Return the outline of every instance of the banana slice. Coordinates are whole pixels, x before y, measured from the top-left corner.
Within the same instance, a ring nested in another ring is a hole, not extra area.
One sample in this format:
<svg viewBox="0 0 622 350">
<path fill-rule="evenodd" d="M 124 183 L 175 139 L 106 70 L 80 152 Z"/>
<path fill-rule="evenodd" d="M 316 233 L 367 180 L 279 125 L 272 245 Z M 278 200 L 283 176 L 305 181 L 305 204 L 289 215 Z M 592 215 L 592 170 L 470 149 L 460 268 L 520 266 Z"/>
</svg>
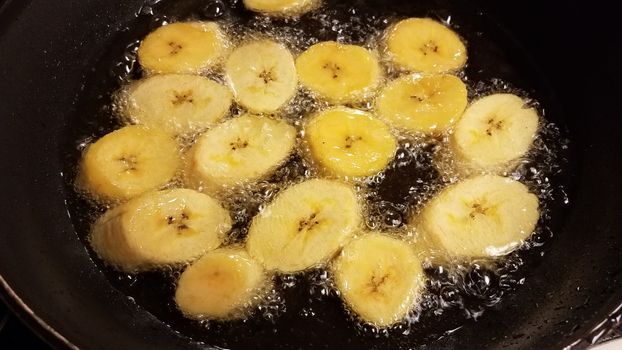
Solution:
<svg viewBox="0 0 622 350">
<path fill-rule="evenodd" d="M 446 26 L 429 18 L 410 18 L 399 22 L 390 29 L 387 36 L 386 43 L 389 59 L 398 66 L 403 69 L 416 72 L 437 73 L 457 70 L 465 65 L 467 58 L 466 48 L 458 35 Z"/>
<path fill-rule="evenodd" d="M 397 142 L 386 125 L 381 121 L 372 117 L 369 113 L 345 107 L 336 107 L 320 112 L 307 123 L 305 130 L 305 136 L 313 158 L 328 171 L 337 175 L 348 177 L 360 177 L 373 175 L 384 169 L 393 158 L 397 148 Z"/>
<path fill-rule="evenodd" d="M 226 87 L 211 80 L 200 76 L 169 74 L 155 75 L 140 81 L 130 87 L 124 97 L 124 111 L 132 123 L 144 125 L 180 135 L 187 135 L 202 131 L 222 119 L 229 111 L 232 101 L 232 94 Z"/>
<path fill-rule="evenodd" d="M 388 84 L 382 91 L 376 101 L 376 109 L 379 116 L 395 127 L 413 133 L 439 133 L 444 131 L 456 121 L 461 116 L 467 105 L 467 89 L 464 83 L 457 77 L 450 75 L 433 75 L 429 76 L 409 75 L 397 79 Z"/>
<path fill-rule="evenodd" d="M 217 24 L 212 22 L 180 22 L 166 25 L 160 27 L 145 37 L 138 50 L 138 59 L 143 68 L 150 73 L 172 73 L 195 74 L 203 73 L 219 61 L 227 50 L 227 40 Z"/>
<path fill-rule="evenodd" d="M 245 250 L 237 248 L 222 248 L 208 253 L 185 270 L 180 277 L 175 294 L 175 300 L 178 307 L 186 316 L 196 319 L 233 319 L 243 316 L 243 312 L 256 303 L 258 295 L 267 284 L 267 277 L 261 266 L 250 257 Z"/>
<path fill-rule="evenodd" d="M 140 126 L 128 126 L 106 135 L 92 145 L 88 147 L 81 162 L 78 184 L 97 197 L 108 200 L 123 200 L 128 199 L 150 190 L 158 189 L 170 181 L 175 175 L 180 165 L 179 156 L 179 146 L 170 134 Z"/>
<path fill-rule="evenodd" d="M 276 111 L 293 97 L 297 88 L 297 75 L 293 57 L 287 48 L 281 44 L 268 40 L 261 40 L 236 48 L 228 59 L 225 66 L 227 79 L 235 94 L 237 101 L 250 111 L 258 113 L 267 113 Z"/>
<path fill-rule="evenodd" d="M 409 311 L 413 309 L 419 296 L 423 289 L 425 280 L 421 262 L 417 258 L 412 247 L 405 242 L 377 233 L 368 233 L 354 240 L 344 247 L 340 255 L 332 265 L 332 270 L 338 290 L 346 303 L 362 320 L 380 328 L 387 327 L 405 318 Z"/>
<path fill-rule="evenodd" d="M 416 220 L 417 231 L 436 248 L 445 251 L 452 257 L 465 258 L 492 257 L 504 255 L 510 252 L 531 235 L 539 219 L 538 198 L 528 190 L 526 186 L 514 180 L 495 175 L 484 175 L 471 178 L 449 187 L 441 192 L 426 205 Z"/>
<path fill-rule="evenodd" d="M 367 98 L 379 85 L 381 78 L 381 73 L 378 60 L 375 54 L 360 46 L 342 44 L 334 42 L 321 42 L 310 47 L 297 58 L 296 65 L 301 83 L 310 90 L 333 103 L 341 103 L 358 102 Z"/>
<path fill-rule="evenodd" d="M 254 218 L 249 230 L 246 247 L 250 254 L 269 270 L 275 270 L 285 273 L 292 273 L 321 265 L 328 261 L 355 232 L 361 224 L 361 209 L 355 192 L 351 186 L 335 181 L 314 179 L 293 186 L 280 193 L 275 200 Z"/>
<path fill-rule="evenodd" d="M 232 225 L 229 213 L 214 199 L 204 194 L 189 189 L 176 189 L 163 191 L 150 192 L 108 211 L 94 224 L 90 238 L 93 249 L 106 261 L 124 271 L 133 272 L 159 266 L 182 263 L 190 261 L 219 246 Z"/>
<path fill-rule="evenodd" d="M 319 4 L 320 0 L 244 0 L 245 7 L 250 10 L 274 16 L 282 16 L 287 17 L 300 15 L 313 9 Z"/>
<path fill-rule="evenodd" d="M 495 94 L 477 100 L 469 106 L 462 117 L 456 125 L 451 141 L 452 148 L 456 156 L 469 168 L 477 170 L 492 171 L 501 170 L 514 160 L 518 159 L 528 151 L 532 144 L 538 128 L 539 118 L 536 109 L 525 106 L 525 102 L 520 97 L 510 94 Z"/>
<path fill-rule="evenodd" d="M 196 188 L 202 188 L 216 192 L 224 188 L 238 186 L 262 178 L 278 167 L 291 153 L 295 144 L 297 130 L 286 122 L 265 117 L 249 115 L 243 115 L 219 125 L 208 131 L 200 137 L 189 153 L 187 176 L 187 183 Z"/>
</svg>

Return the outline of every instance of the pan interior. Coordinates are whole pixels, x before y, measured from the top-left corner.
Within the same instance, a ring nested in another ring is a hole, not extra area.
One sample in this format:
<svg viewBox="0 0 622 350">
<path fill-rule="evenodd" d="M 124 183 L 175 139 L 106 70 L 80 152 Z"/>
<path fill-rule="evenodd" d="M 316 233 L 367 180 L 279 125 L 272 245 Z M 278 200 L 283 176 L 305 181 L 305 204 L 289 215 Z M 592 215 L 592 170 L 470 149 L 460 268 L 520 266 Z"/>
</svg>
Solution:
<svg viewBox="0 0 622 350">
<path fill-rule="evenodd" d="M 328 0 L 321 9 L 295 20 L 259 17 L 245 10 L 240 1 L 167 0 L 144 4 L 126 27 L 111 38 L 95 61 L 78 101 L 78 111 L 65 147 L 66 158 L 64 171 L 68 208 L 80 240 L 88 247 L 87 237 L 92 221 L 106 209 L 95 205 L 75 191 L 73 183 L 80 154 L 89 143 L 120 126 L 113 107 L 114 92 L 131 80 L 141 78 L 142 72 L 135 58 L 139 40 L 156 27 L 168 22 L 184 20 L 216 20 L 225 23 L 228 30 L 241 37 L 251 31 L 277 37 L 299 52 L 315 40 L 334 40 L 364 45 L 397 20 L 408 17 L 428 17 L 448 23 L 465 39 L 469 53 L 469 62 L 462 75 L 468 85 L 470 99 L 495 92 L 512 92 L 535 101 L 539 112 L 546 116 L 547 123 L 542 125 L 534 156 L 514 174 L 539 194 L 545 210 L 537 231 L 527 248 L 516 252 L 491 267 L 481 261 L 459 268 L 460 283 L 456 284 L 442 268 L 428 268 L 428 292 L 412 319 L 388 330 L 379 331 L 352 319 L 330 284 L 330 278 L 324 270 L 312 270 L 299 275 L 276 277 L 277 290 L 267 303 L 246 320 L 223 322 L 194 322 L 183 317 L 173 303 L 174 283 L 181 270 L 173 268 L 131 275 L 120 273 L 107 266 L 88 248 L 91 257 L 113 286 L 174 330 L 197 341 L 224 348 L 242 349 L 255 347 L 288 348 L 310 348 L 314 344 L 329 348 L 414 348 L 432 344 L 487 316 L 488 311 L 502 309 L 506 298 L 512 299 L 517 290 L 524 289 L 531 271 L 546 266 L 546 253 L 555 247 L 556 235 L 561 229 L 572 189 L 566 176 L 573 165 L 564 118 L 548 83 L 533 64 L 530 56 L 510 35 L 471 2 L 430 0 L 414 2 L 355 1 L 348 3 Z M 446 185 L 448 181 L 435 170 L 432 159 L 439 141 L 429 137 L 414 144 L 402 141 L 398 153 L 403 155 L 402 161 L 395 161 L 387 172 L 369 182 L 371 207 L 370 226 L 388 230 L 401 227 L 407 212 Z M 301 158 L 294 156 L 269 183 L 279 184 L 298 179 L 305 169 Z M 240 240 L 244 239 L 245 229 L 260 203 L 239 204 L 234 231 Z M 290 118 L 295 118 L 301 109 L 292 108 Z M 304 96 L 299 107 L 304 109 Z"/>
</svg>

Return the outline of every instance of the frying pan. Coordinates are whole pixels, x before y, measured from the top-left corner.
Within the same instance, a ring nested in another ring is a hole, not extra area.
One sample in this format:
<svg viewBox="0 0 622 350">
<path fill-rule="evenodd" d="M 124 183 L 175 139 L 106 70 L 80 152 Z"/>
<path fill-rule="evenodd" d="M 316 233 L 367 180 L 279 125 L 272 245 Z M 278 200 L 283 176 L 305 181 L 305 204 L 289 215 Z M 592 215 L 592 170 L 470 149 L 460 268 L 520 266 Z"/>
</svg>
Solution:
<svg viewBox="0 0 622 350">
<path fill-rule="evenodd" d="M 340 304 L 333 300 L 318 317 L 288 318 L 272 327 L 241 326 L 235 329 L 213 328 L 204 331 L 214 337 L 204 337 L 173 322 L 162 322 L 148 306 L 127 297 L 94 260 L 78 235 L 85 223 L 72 215 L 71 162 L 75 162 L 75 139 L 89 125 L 84 106 L 103 97 L 88 92 L 91 85 L 114 84 L 110 76 L 101 75 L 97 68 L 118 40 L 128 42 L 132 26 L 142 5 L 141 0 L 19 0 L 0 1 L 0 222 L 0 286 L 2 297 L 18 315 L 52 345 L 59 348 L 111 349 L 202 349 L 219 347 L 288 349 L 335 348 L 353 349 L 420 348 L 435 349 L 461 348 L 476 349 L 539 349 L 584 348 L 622 320 L 622 188 L 620 155 L 622 148 L 622 124 L 620 116 L 622 47 L 614 6 L 603 1 L 557 3 L 533 1 L 496 2 L 491 0 L 447 1 L 350 1 L 355 5 L 399 14 L 444 18 L 450 14 L 461 25 L 474 61 L 480 56 L 485 64 L 495 66 L 495 57 L 506 63 L 520 60 L 520 70 L 505 71 L 502 64 L 493 71 L 537 97 L 546 110 L 547 119 L 559 125 L 569 138 L 568 167 L 556 181 L 564 184 L 570 202 L 551 214 L 553 234 L 524 273 L 525 282 L 478 318 L 466 320 L 461 328 L 427 337 L 421 334 L 435 334 L 435 329 L 424 328 L 411 337 L 361 336 L 341 318 Z M 489 40 L 499 44 L 497 50 L 477 46 L 478 40 Z M 484 73 L 469 68 L 474 77 L 484 79 Z"/>
</svg>

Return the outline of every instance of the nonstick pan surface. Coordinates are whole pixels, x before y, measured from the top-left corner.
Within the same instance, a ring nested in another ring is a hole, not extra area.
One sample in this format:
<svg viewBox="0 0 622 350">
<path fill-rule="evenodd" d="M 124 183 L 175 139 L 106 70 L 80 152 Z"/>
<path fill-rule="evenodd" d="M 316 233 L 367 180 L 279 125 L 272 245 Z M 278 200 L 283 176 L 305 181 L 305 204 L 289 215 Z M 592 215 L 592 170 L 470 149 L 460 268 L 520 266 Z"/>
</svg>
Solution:
<svg viewBox="0 0 622 350">
<path fill-rule="evenodd" d="M 0 7 L 0 159 L 2 165 L 0 213 L 0 275 L 6 301 L 34 328 L 55 346 L 91 349 L 195 349 L 223 346 L 238 348 L 304 349 L 309 348 L 419 348 L 465 348 L 558 349 L 573 344 L 583 348 L 606 328 L 619 321 L 619 307 L 622 300 L 622 221 L 620 169 L 621 129 L 618 101 L 621 97 L 619 60 L 622 52 L 611 8 L 599 3 L 581 4 L 570 2 L 559 5 L 529 1 L 499 4 L 492 1 L 355 1 L 351 4 L 382 13 L 392 11 L 403 16 L 452 16 L 462 27 L 473 57 L 482 56 L 481 65 L 509 62 L 508 69 L 501 65 L 494 72 L 532 94 L 546 107 L 547 118 L 561 126 L 571 143 L 565 153 L 569 162 L 562 179 L 571 202 L 555 211 L 554 234 L 525 273 L 525 283 L 476 320 L 468 320 L 461 329 L 443 334 L 449 321 L 440 322 L 435 329 L 420 329 L 405 339 L 361 337 L 336 314 L 325 313 L 326 318 L 291 318 L 271 332 L 259 332 L 241 337 L 219 335 L 200 337 L 195 331 L 173 323 L 169 327 L 150 308 L 127 297 L 117 283 L 95 263 L 79 237 L 82 223 L 72 214 L 76 204 L 69 181 L 75 156 L 70 147 L 76 136 L 89 128 L 87 113 L 98 97 L 91 86 L 114 86 L 115 80 L 98 69 L 120 41 L 132 39 L 142 3 L 138 1 L 5 1 Z M 474 64 L 468 75 L 485 81 L 486 70 L 479 71 Z M 494 47 L 477 44 L 493 41 Z M 325 310 L 340 309 L 336 303 Z"/>
</svg>

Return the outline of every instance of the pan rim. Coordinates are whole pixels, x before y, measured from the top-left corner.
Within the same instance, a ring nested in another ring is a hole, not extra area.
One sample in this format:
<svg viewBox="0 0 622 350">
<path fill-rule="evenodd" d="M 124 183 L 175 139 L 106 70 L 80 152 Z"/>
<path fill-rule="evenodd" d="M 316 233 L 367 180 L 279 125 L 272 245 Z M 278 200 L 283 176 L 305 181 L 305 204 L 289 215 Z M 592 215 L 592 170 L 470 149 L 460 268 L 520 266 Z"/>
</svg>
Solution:
<svg viewBox="0 0 622 350">
<path fill-rule="evenodd" d="M 56 348 L 60 345 L 66 348 L 74 350 L 79 350 L 80 348 L 69 340 L 39 316 L 21 298 L 11 287 L 2 274 L 0 272 L 0 299 L 5 302 L 10 311 L 14 313 L 32 331 L 49 345 Z"/>
<path fill-rule="evenodd" d="M 2 274 L 0 272 L 0 298 L 21 321 L 38 336 L 55 349 L 61 346 L 67 349 L 76 350 L 80 350 L 80 348 L 68 339 L 38 315 L 19 296 L 11 287 Z M 571 338 L 563 344 L 562 350 L 573 350 L 586 349 L 595 344 L 613 329 L 622 326 L 622 293 L 617 293 L 621 295 L 614 296 L 608 304 L 600 310 L 606 312 L 606 317 L 595 318 L 591 319 L 589 330 L 580 336 Z"/>
</svg>

